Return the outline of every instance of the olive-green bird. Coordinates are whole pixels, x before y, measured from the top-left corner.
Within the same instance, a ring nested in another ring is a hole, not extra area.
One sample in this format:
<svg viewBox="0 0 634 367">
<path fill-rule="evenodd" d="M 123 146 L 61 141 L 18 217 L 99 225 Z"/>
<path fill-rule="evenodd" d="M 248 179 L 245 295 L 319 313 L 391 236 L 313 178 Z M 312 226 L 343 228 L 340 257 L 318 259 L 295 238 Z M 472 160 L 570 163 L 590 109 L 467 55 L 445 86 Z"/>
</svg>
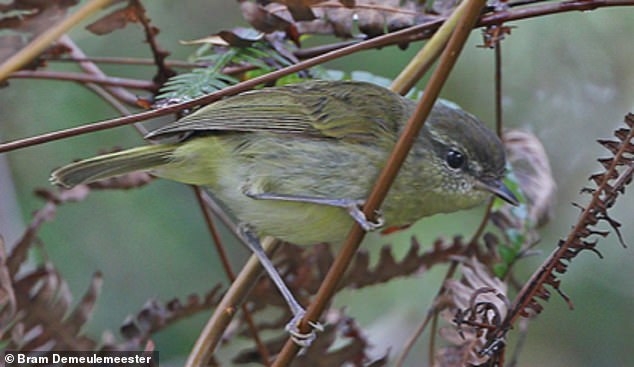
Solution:
<svg viewBox="0 0 634 367">
<path fill-rule="evenodd" d="M 355 220 L 369 231 L 380 224 L 368 222 L 360 209 L 401 132 L 415 108 L 414 102 L 382 87 L 363 82 L 339 81 L 313 81 L 300 84 L 246 92 L 208 105 L 177 121 L 148 134 L 146 138 L 157 139 L 176 136 L 178 141 L 139 147 L 72 163 L 53 172 L 51 182 L 69 187 L 139 170 L 149 171 L 157 176 L 189 184 L 207 186 L 244 226 L 243 235 L 289 303 L 295 316 L 293 323 L 303 315 L 303 309 L 294 299 L 263 252 L 257 238 L 268 235 L 300 245 L 323 242 L 340 243 Z M 494 194 L 511 203 L 518 201 L 501 181 L 505 171 L 505 155 L 503 145 L 496 135 L 473 116 L 451 103 L 439 101 L 435 105 L 383 204 L 381 222 L 389 227 L 405 226 L 425 216 L 472 207 Z"/>
</svg>

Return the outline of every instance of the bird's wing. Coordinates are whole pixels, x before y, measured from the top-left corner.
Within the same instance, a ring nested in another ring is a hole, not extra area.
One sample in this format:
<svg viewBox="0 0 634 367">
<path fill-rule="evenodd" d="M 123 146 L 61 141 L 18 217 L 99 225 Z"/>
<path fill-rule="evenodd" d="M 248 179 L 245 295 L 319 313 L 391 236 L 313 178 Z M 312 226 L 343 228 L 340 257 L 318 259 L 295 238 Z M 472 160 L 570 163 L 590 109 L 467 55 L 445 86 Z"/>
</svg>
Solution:
<svg viewBox="0 0 634 367">
<path fill-rule="evenodd" d="M 318 138 L 352 139 L 366 142 L 389 135 L 395 135 L 407 104 L 403 98 L 385 89 L 368 83 L 356 82 L 335 82 L 316 81 L 276 88 L 269 88 L 248 92 L 213 103 L 177 121 L 151 132 L 146 138 L 160 138 L 176 134 L 193 133 L 232 132 L 268 132 L 284 134 L 295 134 Z"/>
</svg>

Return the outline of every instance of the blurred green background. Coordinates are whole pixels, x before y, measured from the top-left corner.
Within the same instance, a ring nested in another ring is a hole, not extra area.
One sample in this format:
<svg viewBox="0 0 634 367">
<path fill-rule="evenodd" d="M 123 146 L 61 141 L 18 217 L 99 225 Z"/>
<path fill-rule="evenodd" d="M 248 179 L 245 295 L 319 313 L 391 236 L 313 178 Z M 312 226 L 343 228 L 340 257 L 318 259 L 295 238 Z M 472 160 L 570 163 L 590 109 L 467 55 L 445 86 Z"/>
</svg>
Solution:
<svg viewBox="0 0 634 367">
<path fill-rule="evenodd" d="M 571 206 L 570 201 L 586 202 L 577 192 L 588 183 L 586 177 L 600 168 L 594 159 L 607 154 L 594 140 L 609 137 L 628 111 L 634 111 L 634 8 L 623 7 L 555 15 L 510 23 L 516 27 L 502 46 L 503 58 L 504 110 L 506 125 L 531 130 L 542 140 L 550 157 L 558 189 L 557 204 L 552 222 L 542 231 L 541 254 L 520 264 L 520 274 L 527 277 L 544 259 L 575 222 L 579 211 Z M 48 255 L 64 275 L 77 298 L 88 285 L 90 275 L 98 269 L 104 273 L 104 286 L 94 317 L 85 332 L 97 339 L 106 328 L 115 331 L 127 315 L 136 312 L 149 297 L 164 300 L 205 292 L 224 278 L 190 188 L 172 182 L 157 181 L 143 189 L 126 192 L 96 192 L 83 202 L 61 207 L 54 221 L 44 226 L 40 234 Z M 621 248 L 613 234 L 598 244 L 605 258 L 601 260 L 589 252 L 581 255 L 562 278 L 564 291 L 574 300 L 575 310 L 571 312 L 560 298 L 554 295 L 542 314 L 530 324 L 527 343 L 519 361 L 521 366 L 634 366 L 632 343 L 634 336 L 634 250 Z M 136 145 L 143 141 L 132 128 L 119 128 L 24 149 L 0 155 L 0 233 L 12 244 L 30 219 L 31 213 L 43 204 L 31 194 L 37 187 L 47 187 L 50 170 L 74 159 L 94 155 L 98 150 Z M 19 79 L 0 91 L 0 140 L 7 141 L 116 116 L 116 112 L 83 87 L 66 82 Z M 395 356 L 425 314 L 444 274 L 444 269 L 434 269 L 424 275 L 358 291 L 346 291 L 335 300 L 368 329 L 368 335 L 379 356 L 389 350 Z M 172 52 L 172 59 L 184 59 L 195 50 L 177 41 L 197 38 L 235 26 L 246 26 L 235 2 L 154 0 L 144 2 L 153 23 L 162 30 L 158 38 L 162 47 Z M 478 30 L 474 32 L 442 94 L 488 122 L 493 120 L 493 51 L 475 47 L 482 42 Z M 89 56 L 150 57 L 140 26 L 131 26 L 100 38 L 78 28 L 70 35 Z M 422 44 L 414 43 L 405 52 L 393 47 L 359 54 L 330 63 L 327 67 L 346 71 L 363 70 L 392 79 Z M 156 341 L 163 362 L 179 363 L 187 354 L 206 319 L 207 313 L 159 334 Z M 422 243 L 430 243 L 438 235 L 453 236 L 459 228 L 466 237 L 476 228 L 482 208 L 465 213 L 438 216 L 422 221 L 414 230 Z M 611 213 L 622 222 L 624 239 L 634 245 L 633 196 L 630 189 Z M 154 73 L 150 67 L 105 66 L 104 71 L 111 75 L 148 80 Z M 371 239 L 365 246 L 374 252 L 387 242 L 408 244 L 410 233 Z M 425 362 L 426 344 L 422 339 L 411 356 L 408 365 L 417 367 Z M 238 245 L 230 256 L 238 268 L 249 254 Z M 72 66 L 55 64 L 58 69 L 75 70 Z"/>
</svg>

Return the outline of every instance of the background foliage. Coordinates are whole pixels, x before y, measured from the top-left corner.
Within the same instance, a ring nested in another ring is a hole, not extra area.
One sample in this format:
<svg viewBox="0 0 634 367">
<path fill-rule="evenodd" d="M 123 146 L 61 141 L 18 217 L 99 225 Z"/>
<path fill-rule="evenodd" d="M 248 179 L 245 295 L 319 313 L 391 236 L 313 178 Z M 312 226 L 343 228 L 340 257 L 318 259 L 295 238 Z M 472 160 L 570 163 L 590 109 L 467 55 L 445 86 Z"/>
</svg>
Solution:
<svg viewBox="0 0 634 367">
<path fill-rule="evenodd" d="M 587 176 L 600 168 L 594 159 L 604 153 L 594 139 L 608 137 L 622 122 L 625 112 L 634 110 L 634 43 L 634 10 L 629 7 L 548 16 L 510 23 L 517 26 L 502 46 L 505 124 L 534 131 L 547 149 L 558 186 L 557 204 L 551 223 L 542 231 L 541 254 L 520 264 L 523 273 L 529 275 L 574 223 L 579 212 L 568 203 L 579 200 L 578 190 L 585 186 Z M 161 179 L 141 190 L 96 192 L 83 202 L 59 208 L 55 221 L 45 225 L 40 232 L 46 255 L 56 264 L 76 295 L 88 287 L 89 276 L 98 269 L 103 273 L 104 285 L 94 318 L 85 332 L 96 337 L 105 329 L 115 330 L 128 315 L 141 308 L 148 298 L 169 299 L 207 291 L 224 278 L 199 212 L 190 189 Z M 519 365 L 559 366 L 564 365 L 586 366 L 623 365 L 632 364 L 631 341 L 634 336 L 634 251 L 621 249 L 614 235 L 603 241 L 602 252 L 606 259 L 599 261 L 589 253 L 582 255 L 564 276 L 563 288 L 573 300 L 576 310 L 569 312 L 565 303 L 555 297 L 531 327 Z M 0 230 L 7 243 L 13 243 L 42 201 L 31 194 L 37 187 L 46 187 L 49 171 L 76 158 L 91 156 L 97 151 L 115 146 L 128 147 L 142 142 L 137 133 L 127 127 L 91 134 L 0 155 Z M 5 141 L 115 116 L 116 112 L 82 87 L 68 82 L 12 79 L 8 88 L 0 89 L 0 140 Z M 371 342 L 396 352 L 425 314 L 443 274 L 442 269 L 434 269 L 424 275 L 358 291 L 347 291 L 337 296 L 336 304 L 344 305 L 359 323 L 367 327 Z M 157 0 L 143 3 L 154 24 L 162 30 L 157 41 L 172 53 L 170 59 L 186 59 L 197 47 L 178 43 L 237 26 L 247 26 L 235 2 L 193 1 L 179 2 Z M 493 52 L 476 46 L 482 39 L 475 30 L 442 94 L 486 121 L 493 121 Z M 70 35 L 87 54 L 132 57 L 150 57 L 139 26 L 131 25 L 106 37 L 97 37 L 78 27 Z M 395 76 L 420 45 L 414 42 L 405 52 L 393 47 L 368 51 L 329 63 L 326 67 L 347 71 L 365 71 L 390 78 Z M 158 335 L 155 341 L 163 361 L 176 363 L 186 356 L 208 315 L 204 313 Z M 450 236 L 461 231 L 467 235 L 476 229 L 483 208 L 471 212 L 433 217 L 420 222 L 412 231 L 429 242 L 438 235 Z M 634 238 L 634 227 L 631 222 L 634 200 L 631 193 L 618 202 L 612 215 L 624 223 L 623 237 Z M 147 67 L 105 66 L 103 71 L 120 76 L 149 80 L 154 70 Z M 409 233 L 370 238 L 365 245 L 373 254 L 386 242 L 409 244 Z M 231 257 L 237 269 L 249 253 L 237 245 Z M 426 354 L 425 343 L 420 342 L 410 365 Z M 310 45 L 329 41 L 316 37 L 305 42 Z"/>
</svg>

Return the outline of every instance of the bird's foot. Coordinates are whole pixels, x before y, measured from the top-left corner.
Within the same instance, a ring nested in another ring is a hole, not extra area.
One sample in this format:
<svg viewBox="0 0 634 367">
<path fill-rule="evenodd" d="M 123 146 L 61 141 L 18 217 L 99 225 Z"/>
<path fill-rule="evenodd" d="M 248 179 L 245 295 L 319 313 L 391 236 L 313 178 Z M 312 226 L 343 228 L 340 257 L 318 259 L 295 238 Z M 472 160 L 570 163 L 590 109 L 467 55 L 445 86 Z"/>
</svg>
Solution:
<svg viewBox="0 0 634 367">
<path fill-rule="evenodd" d="M 362 210 L 362 208 L 366 201 L 360 200 L 354 200 L 346 205 L 348 212 L 352 217 L 364 230 L 368 232 L 376 230 L 382 227 L 385 223 L 384 219 L 380 210 L 375 210 L 375 221 L 370 221 L 366 216 Z"/>
<path fill-rule="evenodd" d="M 301 312 L 297 312 L 293 318 L 288 322 L 284 329 L 290 334 L 291 340 L 297 345 L 302 348 L 308 348 L 317 337 L 317 332 L 323 332 L 324 328 L 323 325 L 318 322 L 308 321 L 308 325 L 312 328 L 310 332 L 306 333 L 302 333 L 299 329 L 299 324 L 306 312 L 302 310 Z"/>
</svg>

